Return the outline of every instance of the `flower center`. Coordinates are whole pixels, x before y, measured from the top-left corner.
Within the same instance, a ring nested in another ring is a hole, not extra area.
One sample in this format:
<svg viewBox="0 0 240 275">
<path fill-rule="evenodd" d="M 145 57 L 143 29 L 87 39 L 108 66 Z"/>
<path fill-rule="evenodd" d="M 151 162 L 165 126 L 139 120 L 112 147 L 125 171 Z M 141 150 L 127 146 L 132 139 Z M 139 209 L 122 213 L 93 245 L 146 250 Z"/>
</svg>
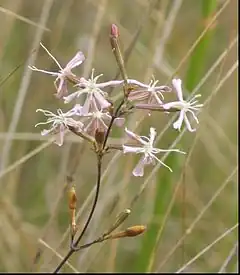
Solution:
<svg viewBox="0 0 240 275">
<path fill-rule="evenodd" d="M 95 118 L 99 118 L 99 120 L 102 116 L 103 115 L 102 112 L 98 111 L 97 112 L 93 112 L 93 117 Z"/>
<path fill-rule="evenodd" d="M 145 154 L 149 154 L 148 155 L 152 152 L 153 146 L 152 148 L 152 144 L 148 143 L 143 146 Z"/>
</svg>

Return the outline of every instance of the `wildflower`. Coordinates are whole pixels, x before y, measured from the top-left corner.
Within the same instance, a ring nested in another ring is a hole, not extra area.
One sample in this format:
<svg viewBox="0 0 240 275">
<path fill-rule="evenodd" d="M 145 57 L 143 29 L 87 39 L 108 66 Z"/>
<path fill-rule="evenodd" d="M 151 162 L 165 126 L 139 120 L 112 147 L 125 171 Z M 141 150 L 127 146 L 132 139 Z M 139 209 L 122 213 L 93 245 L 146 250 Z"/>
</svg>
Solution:
<svg viewBox="0 0 240 275">
<path fill-rule="evenodd" d="M 158 158 L 154 155 L 163 152 L 177 152 L 185 154 L 185 152 L 183 152 L 177 149 L 169 149 L 167 150 L 155 148 L 153 146 L 154 141 L 156 137 L 156 131 L 155 129 L 151 127 L 150 129 L 150 133 L 149 137 L 143 136 L 139 136 L 130 131 L 126 128 L 125 129 L 126 134 L 132 139 L 140 143 L 139 147 L 135 146 L 131 146 L 123 145 L 123 153 L 130 153 L 143 154 L 143 155 L 136 166 L 133 171 L 133 175 L 136 176 L 143 176 L 144 174 L 144 166 L 150 164 L 155 164 L 156 162 L 157 161 L 167 168 L 172 172 L 172 169 L 164 163 Z"/>
<path fill-rule="evenodd" d="M 199 110 L 203 105 L 204 104 L 195 104 L 199 101 L 195 100 L 202 95 L 198 94 L 193 97 L 188 101 L 183 100 L 183 96 L 181 84 L 182 83 L 181 79 L 173 79 L 172 82 L 173 85 L 176 90 L 179 101 L 170 102 L 163 105 L 163 108 L 167 110 L 171 108 L 175 108 L 180 110 L 180 114 L 178 119 L 173 124 L 174 129 L 178 129 L 180 131 L 183 121 L 185 122 L 187 129 L 191 132 L 193 132 L 197 130 L 192 128 L 188 118 L 187 115 L 188 112 L 191 113 L 196 123 L 199 123 L 198 119 L 194 112 Z"/>
<path fill-rule="evenodd" d="M 68 103 L 74 99 L 84 94 L 87 94 L 85 101 L 83 105 L 82 112 L 83 114 L 87 114 L 92 111 L 92 110 L 96 105 L 98 109 L 103 109 L 107 108 L 111 106 L 111 103 L 106 100 L 107 93 L 100 89 L 104 87 L 105 87 L 105 83 L 101 83 L 97 84 L 97 80 L 102 76 L 102 74 L 98 75 L 99 76 L 94 77 L 94 68 L 92 71 L 91 78 L 87 80 L 85 78 L 81 78 L 79 82 L 80 83 L 76 85 L 80 87 L 80 90 L 79 90 L 72 94 L 66 97 L 64 97 L 65 103 Z"/>
<path fill-rule="evenodd" d="M 37 71 L 52 75 L 57 77 L 55 81 L 54 80 L 54 84 L 57 90 L 56 97 L 61 98 L 64 96 L 68 95 L 67 84 L 67 79 L 75 79 L 76 75 L 72 73 L 72 69 L 80 65 L 85 59 L 84 54 L 80 51 L 76 53 L 76 54 L 67 64 L 64 68 L 62 67 L 56 59 L 46 48 L 41 42 L 40 44 L 54 61 L 60 69 L 59 72 L 54 72 L 38 69 L 34 66 L 30 66 L 28 67 L 34 71 Z"/>
<path fill-rule="evenodd" d="M 164 99 L 162 92 L 169 92 L 171 89 L 167 86 L 156 86 L 158 82 L 158 79 L 156 82 L 154 79 L 150 81 L 149 85 L 146 85 L 145 89 L 136 90 L 129 93 L 128 99 L 131 101 L 135 101 L 134 100 L 143 102 L 149 104 L 163 104 L 162 99 Z"/>
<path fill-rule="evenodd" d="M 68 129 L 68 126 L 71 126 L 75 128 L 77 132 L 80 132 L 83 126 L 83 123 L 79 121 L 75 121 L 72 117 L 73 113 L 67 112 L 68 113 L 63 113 L 61 109 L 57 109 L 57 115 L 53 113 L 50 111 L 41 109 L 37 109 L 36 112 L 42 112 L 48 118 L 46 122 L 41 122 L 35 125 L 36 128 L 38 125 L 51 124 L 53 125 L 48 130 L 44 129 L 41 133 L 42 137 L 46 135 L 51 134 L 55 135 L 55 143 L 60 146 L 63 144 L 64 134 L 65 136 L 65 130 Z"/>
<path fill-rule="evenodd" d="M 89 134 L 93 136 L 95 135 L 97 129 L 100 132 L 106 132 L 108 128 L 108 126 L 112 118 L 108 112 L 103 112 L 103 110 L 98 110 L 96 106 L 94 106 L 94 110 L 91 112 L 87 114 L 84 114 L 84 118 L 87 118 L 86 123 L 84 122 L 85 125 L 84 130 L 85 131 Z M 114 124 L 119 127 L 123 126 L 124 122 L 124 118 L 117 118 L 114 120 Z"/>
</svg>

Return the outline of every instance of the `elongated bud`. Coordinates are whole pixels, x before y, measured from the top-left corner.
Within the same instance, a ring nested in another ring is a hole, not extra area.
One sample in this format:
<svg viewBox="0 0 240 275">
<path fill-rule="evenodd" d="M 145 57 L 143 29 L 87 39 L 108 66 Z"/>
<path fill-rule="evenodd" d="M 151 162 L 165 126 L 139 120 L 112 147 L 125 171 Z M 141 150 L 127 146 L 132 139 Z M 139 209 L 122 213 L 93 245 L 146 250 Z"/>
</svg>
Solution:
<svg viewBox="0 0 240 275">
<path fill-rule="evenodd" d="M 141 234 L 146 230 L 146 226 L 141 225 L 138 225 L 130 227 L 123 231 L 118 232 L 110 235 L 105 238 L 106 239 L 112 239 L 128 237 L 134 237 Z"/>
<path fill-rule="evenodd" d="M 70 210 L 76 209 L 77 199 L 75 188 L 76 187 L 72 186 L 69 191 L 69 203 L 68 205 Z"/>
<path fill-rule="evenodd" d="M 116 38 L 119 37 L 119 32 L 118 27 L 114 24 L 112 24 L 111 27 L 111 35 Z"/>
<path fill-rule="evenodd" d="M 70 222 L 71 232 L 72 240 L 77 230 L 76 225 L 75 212 L 76 214 L 77 198 L 75 188 L 73 185 L 69 190 L 68 195 L 69 196 L 68 200 L 68 204 L 70 211 Z"/>
<path fill-rule="evenodd" d="M 114 24 L 111 25 L 110 41 L 112 49 L 113 52 L 117 62 L 119 68 L 124 81 L 125 86 L 127 86 L 128 83 L 127 80 L 128 79 L 124 63 L 124 61 L 119 45 L 119 40 L 118 42 L 119 34 L 118 27 Z"/>
<path fill-rule="evenodd" d="M 125 209 L 124 211 L 119 214 L 116 218 L 116 221 L 114 223 L 104 235 L 105 237 L 105 235 L 109 235 L 112 232 L 124 222 L 130 214 L 131 213 L 130 209 Z"/>
<path fill-rule="evenodd" d="M 142 225 L 135 225 L 137 226 L 133 226 L 126 229 L 126 231 L 125 231 L 128 237 L 133 237 L 141 234 L 146 230 L 146 226 Z"/>
</svg>

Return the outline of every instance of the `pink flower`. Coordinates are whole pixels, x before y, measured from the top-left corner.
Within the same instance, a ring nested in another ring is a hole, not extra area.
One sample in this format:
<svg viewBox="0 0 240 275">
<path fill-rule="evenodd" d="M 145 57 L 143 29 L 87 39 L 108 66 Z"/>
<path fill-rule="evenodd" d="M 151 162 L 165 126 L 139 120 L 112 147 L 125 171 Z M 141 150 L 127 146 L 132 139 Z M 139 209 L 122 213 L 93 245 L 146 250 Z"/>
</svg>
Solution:
<svg viewBox="0 0 240 275">
<path fill-rule="evenodd" d="M 67 78 L 76 78 L 76 75 L 72 73 L 72 69 L 80 65 L 85 59 L 84 54 L 80 51 L 76 53 L 76 54 L 67 64 L 64 68 L 63 68 L 55 58 L 46 48 L 41 42 L 40 44 L 54 61 L 60 69 L 59 72 L 54 72 L 38 69 L 34 66 L 30 66 L 28 67 L 34 71 L 37 71 L 52 75 L 57 77 L 55 81 L 54 80 L 54 84 L 57 90 L 56 96 L 59 98 L 63 98 L 62 97 L 67 95 L 68 94 L 67 85 Z"/>
<path fill-rule="evenodd" d="M 134 140 L 138 142 L 140 146 L 133 146 L 123 145 L 123 153 L 132 153 L 141 154 L 143 155 L 136 166 L 133 171 L 133 175 L 136 176 L 143 176 L 144 174 L 144 167 L 145 165 L 154 164 L 157 162 L 156 161 L 160 163 L 164 166 L 167 167 L 172 173 L 172 169 L 164 163 L 158 158 L 154 155 L 163 152 L 178 152 L 184 154 L 186 153 L 176 149 L 169 149 L 167 150 L 155 148 L 153 146 L 154 141 L 156 137 L 156 131 L 155 129 L 151 127 L 150 129 L 150 133 L 149 137 L 143 136 L 139 136 L 130 131 L 126 128 L 125 129 L 126 134 L 133 140 Z"/>
<path fill-rule="evenodd" d="M 167 86 L 156 86 L 158 82 L 158 79 L 157 81 L 151 80 L 148 86 L 147 84 L 145 88 L 130 92 L 128 99 L 131 101 L 140 101 L 144 103 L 151 104 L 157 104 L 161 105 L 163 103 L 162 100 L 164 97 L 162 93 L 163 92 L 168 92 L 172 90 Z"/>
<path fill-rule="evenodd" d="M 180 110 L 179 118 L 173 124 L 174 129 L 178 129 L 180 132 L 183 121 L 185 122 L 187 129 L 191 132 L 193 132 L 197 130 L 192 128 L 186 113 L 191 113 L 196 123 L 199 123 L 198 119 L 194 112 L 199 110 L 203 105 L 204 104 L 196 104 L 198 101 L 195 99 L 201 96 L 200 94 L 196 95 L 190 99 L 191 100 L 185 101 L 183 98 L 182 88 L 181 86 L 182 82 L 181 79 L 173 79 L 172 82 L 173 85 L 176 90 L 179 101 L 170 102 L 162 105 L 162 107 L 167 110 L 171 108 L 175 108 Z"/>
<path fill-rule="evenodd" d="M 87 80 L 85 78 L 81 78 L 78 85 L 77 85 L 80 89 L 77 91 L 68 96 L 64 97 L 65 103 L 69 103 L 70 102 L 74 99 L 86 94 L 86 98 L 82 109 L 82 114 L 87 114 L 96 108 L 94 107 L 97 106 L 97 109 L 102 109 L 102 110 L 111 106 L 110 101 L 109 103 L 106 99 L 107 95 L 101 88 L 106 87 L 111 82 L 102 83 L 98 83 L 97 85 L 97 81 L 102 75 L 102 74 L 95 77 L 94 76 L 94 68 L 92 71 L 91 78 Z"/>
<path fill-rule="evenodd" d="M 61 109 L 57 109 L 57 115 L 56 115 L 50 111 L 41 109 L 37 109 L 36 112 L 42 112 L 48 118 L 46 122 L 41 122 L 35 125 L 36 128 L 38 125 L 51 124 L 53 125 L 48 130 L 44 129 L 41 133 L 41 135 L 46 136 L 44 135 L 53 134 L 55 137 L 55 143 L 60 146 L 62 146 L 64 138 L 65 133 L 68 128 L 68 126 L 71 126 L 75 128 L 77 132 L 81 132 L 83 125 L 83 123 L 79 121 L 75 121 L 72 117 L 73 113 L 67 112 L 68 113 L 63 113 Z"/>
<path fill-rule="evenodd" d="M 87 118 L 87 120 L 83 122 L 86 126 L 84 127 L 84 131 L 93 136 L 94 136 L 97 129 L 100 131 L 98 132 L 106 132 L 107 130 L 112 117 L 110 115 L 108 112 L 104 112 L 99 110 L 96 110 L 92 112 L 85 115 L 83 116 Z M 124 122 L 124 118 L 117 118 L 114 120 L 114 124 L 119 127 L 123 126 Z"/>
</svg>

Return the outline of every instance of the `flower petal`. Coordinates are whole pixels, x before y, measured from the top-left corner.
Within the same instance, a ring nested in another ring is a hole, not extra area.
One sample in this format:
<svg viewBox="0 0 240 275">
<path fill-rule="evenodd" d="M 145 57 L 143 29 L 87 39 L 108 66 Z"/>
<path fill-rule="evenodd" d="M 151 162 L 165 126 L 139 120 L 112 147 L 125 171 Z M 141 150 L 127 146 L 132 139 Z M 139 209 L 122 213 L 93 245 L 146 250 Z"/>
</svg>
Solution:
<svg viewBox="0 0 240 275">
<path fill-rule="evenodd" d="M 143 148 L 139 147 L 129 146 L 123 145 L 123 153 L 139 153 L 143 151 Z"/>
<path fill-rule="evenodd" d="M 46 136 L 47 135 L 53 131 L 52 127 L 51 129 L 47 130 L 47 129 L 42 130 L 41 133 L 42 136 Z"/>
<path fill-rule="evenodd" d="M 59 84 L 57 88 L 57 93 L 55 94 L 57 98 L 62 99 L 60 98 L 64 98 L 63 97 L 68 95 L 67 84 L 67 83 L 64 77 L 62 76 L 60 76 L 55 80 L 54 85 L 58 80 L 59 82 Z"/>
<path fill-rule="evenodd" d="M 82 115 L 85 115 L 89 113 L 90 112 L 90 108 L 92 104 L 93 99 L 94 101 L 92 93 L 88 93 L 84 103 L 83 106 L 82 111 Z"/>
<path fill-rule="evenodd" d="M 128 100 L 132 101 L 135 100 L 143 101 L 147 99 L 148 99 L 149 95 L 149 91 L 143 90 L 144 91 L 138 90 L 136 91 L 134 91 L 130 92 L 129 97 L 128 95 Z"/>
<path fill-rule="evenodd" d="M 82 116 L 82 108 L 83 108 L 80 104 L 76 104 L 71 110 L 66 113 L 67 116 L 74 116 L 72 115 Z"/>
<path fill-rule="evenodd" d="M 109 107 L 112 105 L 98 92 L 94 92 L 94 96 L 96 100 L 97 104 L 98 103 L 100 107 L 100 109 L 104 109 Z"/>
<path fill-rule="evenodd" d="M 152 127 L 151 126 L 150 131 L 149 142 L 152 147 L 153 145 L 153 143 L 156 137 L 156 129 Z"/>
<path fill-rule="evenodd" d="M 64 101 L 65 104 L 70 102 L 75 98 L 80 96 L 78 95 L 80 95 L 78 91 L 76 92 L 75 92 L 67 96 L 65 96 L 63 97 Z"/>
<path fill-rule="evenodd" d="M 175 129 L 176 129 L 180 131 L 181 129 L 181 128 L 185 114 L 186 113 L 182 110 L 181 109 L 180 114 L 178 120 L 173 123 L 174 130 Z"/>
<path fill-rule="evenodd" d="M 142 139 L 139 135 L 137 135 L 131 131 L 126 128 L 125 127 L 125 131 L 129 138 L 130 138 L 136 141 L 141 143 L 142 144 L 146 144 L 147 142 Z"/>
<path fill-rule="evenodd" d="M 185 113 L 184 120 L 187 128 L 190 132 L 194 132 L 197 130 L 192 128 L 190 123 Z"/>
<path fill-rule="evenodd" d="M 65 130 L 66 128 L 62 123 L 59 128 L 59 133 L 55 135 L 55 140 L 54 144 L 55 142 L 58 146 L 62 146 L 63 145 Z"/>
<path fill-rule="evenodd" d="M 178 98 L 180 101 L 183 101 L 183 96 L 182 89 L 181 85 L 182 83 L 181 79 L 173 79 L 172 82 L 173 85 L 176 90 Z"/>
<path fill-rule="evenodd" d="M 162 105 L 163 108 L 167 110 L 173 108 L 181 109 L 185 106 L 184 102 L 178 101 L 174 101 L 172 102 L 166 103 Z"/>
<path fill-rule="evenodd" d="M 135 168 L 134 168 L 133 172 L 132 172 L 134 176 L 138 177 L 142 177 L 144 174 L 144 165 L 146 164 L 146 160 L 145 157 L 142 157 L 139 161 Z"/>
<path fill-rule="evenodd" d="M 80 65 L 85 59 L 85 58 L 84 54 L 80 51 L 78 52 L 77 52 L 75 56 L 68 62 L 65 68 L 66 69 L 70 70 Z"/>
</svg>

